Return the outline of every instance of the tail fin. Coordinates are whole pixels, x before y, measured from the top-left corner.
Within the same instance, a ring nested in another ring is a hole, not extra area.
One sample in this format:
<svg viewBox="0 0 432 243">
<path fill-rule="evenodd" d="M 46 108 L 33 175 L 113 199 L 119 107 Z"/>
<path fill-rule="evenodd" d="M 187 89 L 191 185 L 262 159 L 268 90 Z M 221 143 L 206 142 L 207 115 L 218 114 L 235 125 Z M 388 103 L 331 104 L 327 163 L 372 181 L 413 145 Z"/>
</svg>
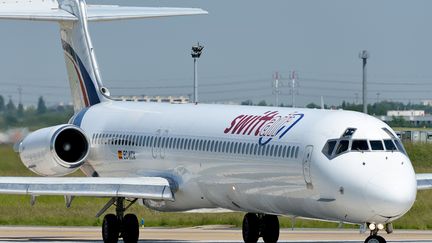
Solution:
<svg viewBox="0 0 432 243">
<path fill-rule="evenodd" d="M 86 5 L 85 0 L 34 0 L 30 1 L 26 0 L 4 0 L 0 2 L 0 19 L 36 20 L 39 21 L 55 21 L 60 24 L 62 45 L 64 52 L 69 81 L 71 89 L 74 106 L 75 111 L 109 100 L 109 91 L 103 85 L 90 36 L 88 28 L 88 21 L 103 21 L 171 16 L 189 15 L 206 14 L 207 12 L 200 9 L 186 8 L 157 8 L 135 7 L 106 6 L 94 5 Z"/>
</svg>

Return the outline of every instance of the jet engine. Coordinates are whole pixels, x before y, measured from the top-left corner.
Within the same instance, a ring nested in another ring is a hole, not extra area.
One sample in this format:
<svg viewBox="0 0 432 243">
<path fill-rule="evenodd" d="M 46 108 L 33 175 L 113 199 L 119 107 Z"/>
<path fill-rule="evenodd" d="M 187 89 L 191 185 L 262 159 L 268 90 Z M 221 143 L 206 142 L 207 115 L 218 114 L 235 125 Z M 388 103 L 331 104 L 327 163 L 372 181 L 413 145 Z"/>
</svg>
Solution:
<svg viewBox="0 0 432 243">
<path fill-rule="evenodd" d="M 85 134 L 79 127 L 69 124 L 55 126 L 44 128 L 31 133 L 23 139 L 19 146 L 18 150 L 23 163 L 27 168 L 36 173 L 43 176 L 62 176 L 74 172 L 83 165 L 89 153 L 89 141 Z"/>
</svg>

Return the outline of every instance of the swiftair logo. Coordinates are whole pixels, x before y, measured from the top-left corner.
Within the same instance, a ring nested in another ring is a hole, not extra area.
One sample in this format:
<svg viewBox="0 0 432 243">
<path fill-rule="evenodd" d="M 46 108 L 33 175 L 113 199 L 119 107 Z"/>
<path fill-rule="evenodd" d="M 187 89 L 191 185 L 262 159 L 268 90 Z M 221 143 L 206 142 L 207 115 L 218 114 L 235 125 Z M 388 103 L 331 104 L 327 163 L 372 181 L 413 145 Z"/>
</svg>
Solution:
<svg viewBox="0 0 432 243">
<path fill-rule="evenodd" d="M 283 138 L 288 131 L 304 117 L 304 114 L 300 113 L 294 113 L 286 115 L 280 115 L 278 111 L 268 111 L 261 115 L 246 115 L 242 114 L 233 119 L 229 127 L 225 128 L 224 133 L 227 134 L 234 134 L 250 136 L 257 136 L 259 137 L 258 141 L 260 145 L 264 145 L 268 143 L 275 138 L 279 139 Z"/>
</svg>

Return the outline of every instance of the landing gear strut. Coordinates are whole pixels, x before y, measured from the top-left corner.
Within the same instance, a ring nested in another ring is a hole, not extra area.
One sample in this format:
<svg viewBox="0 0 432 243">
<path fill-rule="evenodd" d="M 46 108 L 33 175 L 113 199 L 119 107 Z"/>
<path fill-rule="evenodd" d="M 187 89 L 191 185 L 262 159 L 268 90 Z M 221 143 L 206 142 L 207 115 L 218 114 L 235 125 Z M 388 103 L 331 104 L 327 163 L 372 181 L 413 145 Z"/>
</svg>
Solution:
<svg viewBox="0 0 432 243">
<path fill-rule="evenodd" d="M 109 206 L 114 204 L 116 207 L 116 215 L 112 214 L 106 214 L 103 220 L 102 231 L 102 236 L 105 243 L 117 243 L 119 238 L 123 238 L 124 243 L 137 243 L 139 236 L 139 224 L 136 215 L 132 214 L 128 214 L 124 215 L 124 213 L 136 200 L 130 202 L 130 203 L 126 208 L 124 205 L 125 198 L 113 198 L 107 205 L 104 209 L 106 210 Z"/>
<path fill-rule="evenodd" d="M 277 216 L 273 215 L 247 213 L 244 217 L 243 221 L 242 230 L 243 239 L 245 243 L 256 243 L 261 236 L 265 243 L 277 243 L 279 236 L 279 221 Z"/>
</svg>

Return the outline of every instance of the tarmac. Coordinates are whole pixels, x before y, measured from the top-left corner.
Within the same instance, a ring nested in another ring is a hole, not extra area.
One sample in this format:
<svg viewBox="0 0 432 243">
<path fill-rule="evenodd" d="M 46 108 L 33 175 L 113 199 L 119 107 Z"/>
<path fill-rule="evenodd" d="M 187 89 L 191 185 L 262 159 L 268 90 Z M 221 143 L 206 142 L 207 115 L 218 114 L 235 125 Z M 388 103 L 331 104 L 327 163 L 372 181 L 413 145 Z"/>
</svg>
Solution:
<svg viewBox="0 0 432 243">
<path fill-rule="evenodd" d="M 37 242 L 41 243 L 46 242 L 52 243 L 57 242 L 102 242 L 100 227 L 8 227 L 0 227 L 0 242 Z M 241 230 L 230 228 L 223 226 L 207 226 L 205 227 L 181 228 L 144 228 L 140 229 L 140 242 L 175 243 L 186 243 L 190 242 L 211 243 L 215 242 L 234 243 L 242 242 Z M 359 231 L 340 229 L 282 229 L 280 235 L 279 242 L 299 242 L 303 243 L 310 242 L 363 242 L 368 234 L 360 234 Z M 391 234 L 381 234 L 389 242 L 410 242 L 432 243 L 432 231 L 408 230 L 396 230 Z"/>
</svg>

